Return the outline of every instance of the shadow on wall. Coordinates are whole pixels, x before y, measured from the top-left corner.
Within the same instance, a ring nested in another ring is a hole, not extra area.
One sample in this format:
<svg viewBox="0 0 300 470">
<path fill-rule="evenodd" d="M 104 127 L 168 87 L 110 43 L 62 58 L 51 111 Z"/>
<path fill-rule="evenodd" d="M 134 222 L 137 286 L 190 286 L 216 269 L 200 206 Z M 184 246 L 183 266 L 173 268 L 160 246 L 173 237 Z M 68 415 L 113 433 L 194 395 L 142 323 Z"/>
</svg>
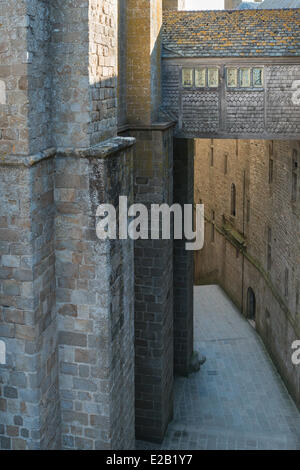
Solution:
<svg viewBox="0 0 300 470">
<path fill-rule="evenodd" d="M 43 0 L 35 3 L 33 12 L 32 2 L 27 0 L 28 19 L 27 38 L 28 47 L 32 49 L 28 54 L 28 93 L 29 155 L 50 147 L 75 148 L 87 148 L 115 136 L 117 132 L 117 77 L 114 63 L 111 59 L 117 51 L 109 47 L 109 37 L 105 38 L 108 45 L 94 42 L 99 26 L 95 11 L 88 8 L 80 8 L 67 2 L 62 3 L 56 0 L 50 3 Z M 117 25 L 112 24 L 111 28 L 115 30 Z"/>
</svg>

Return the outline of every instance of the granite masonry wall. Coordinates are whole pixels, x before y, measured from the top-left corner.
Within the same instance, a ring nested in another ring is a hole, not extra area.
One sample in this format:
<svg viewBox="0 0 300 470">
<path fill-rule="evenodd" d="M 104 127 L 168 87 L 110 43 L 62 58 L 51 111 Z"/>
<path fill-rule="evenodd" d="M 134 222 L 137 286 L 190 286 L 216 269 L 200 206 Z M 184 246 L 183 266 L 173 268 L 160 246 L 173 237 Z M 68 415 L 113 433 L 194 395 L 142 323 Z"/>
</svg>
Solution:
<svg viewBox="0 0 300 470">
<path fill-rule="evenodd" d="M 299 105 L 294 101 L 295 91 L 293 82 L 300 79 L 300 66 L 295 64 L 289 59 L 257 59 L 256 62 L 252 60 L 239 59 L 223 60 L 183 58 L 176 59 L 164 57 L 162 68 L 162 108 L 172 116 L 179 120 L 175 135 L 179 138 L 229 138 L 252 139 L 268 139 L 272 138 L 297 139 L 300 131 L 299 123 L 300 117 Z M 226 84 L 226 66 L 235 67 L 263 67 L 264 81 L 264 86 L 260 88 L 255 87 L 241 88 L 242 87 L 228 88 Z M 219 85 L 214 88 L 205 87 L 201 88 L 193 86 L 189 87 L 183 87 L 181 78 L 182 68 L 198 68 L 217 67 L 219 71 Z"/>
<path fill-rule="evenodd" d="M 129 449 L 134 447 L 134 338 L 133 245 L 131 241 L 104 242 L 96 239 L 96 206 L 102 202 L 113 202 L 117 208 L 119 195 L 127 195 L 130 203 L 133 199 L 133 139 L 117 138 L 117 0 L 91 0 L 84 2 L 50 2 L 33 0 L 0 2 L 0 27 L 6 40 L 0 42 L 0 153 L 1 157 L 0 270 L 0 336 L 6 352 L 1 354 L 0 375 L 0 449 Z"/>
<path fill-rule="evenodd" d="M 1 194 L 2 202 L 0 235 L 1 239 L 0 324 L 0 335 L 6 346 L 6 354 L 5 363 L 0 365 L 0 449 L 21 449 L 56 448 L 60 442 L 60 405 L 58 395 L 58 346 L 55 301 L 54 206 L 54 160 L 50 153 L 49 158 L 31 167 L 27 160 L 14 166 L 11 161 L 1 162 Z"/>
<path fill-rule="evenodd" d="M 181 10 L 185 9 L 185 6 L 186 0 L 163 0 L 162 4 L 164 10 Z"/>
<path fill-rule="evenodd" d="M 133 268 L 133 240 L 99 240 L 96 235 L 96 211 L 99 204 L 112 204 L 118 213 L 120 196 L 127 196 L 129 206 L 133 201 L 133 150 L 119 150 L 117 145 L 115 152 L 102 158 L 97 158 L 96 150 L 81 157 L 61 154 L 57 155 L 55 189 L 56 201 L 56 260 L 57 306 L 59 335 L 60 391 L 62 414 L 62 447 L 81 449 L 134 449 L 134 297 Z M 117 139 L 122 147 L 125 139 Z M 107 141 L 104 147 L 99 147 L 106 151 Z"/>
<path fill-rule="evenodd" d="M 252 287 L 256 300 L 256 327 L 296 402 L 300 405 L 299 369 L 291 363 L 292 347 L 293 340 L 299 339 L 299 268 L 300 264 L 299 227 L 299 141 L 245 141 L 223 140 L 196 140 L 195 174 L 195 202 L 204 202 L 206 215 L 205 248 L 195 255 L 195 284 L 219 283 L 246 316 L 250 314 L 247 299 L 248 289 Z M 231 188 L 233 183 L 236 188 L 236 216 L 231 213 Z"/>
<path fill-rule="evenodd" d="M 175 374 L 182 375 L 187 375 L 190 371 L 191 360 L 193 352 L 193 298 L 194 252 L 185 250 L 186 239 L 181 240 L 174 240 L 174 271 L 173 275 L 174 281 L 174 368 Z M 173 202 L 180 204 L 183 208 L 185 204 L 193 204 L 194 196 L 194 141 L 190 139 L 174 139 L 174 181 Z"/>
<path fill-rule="evenodd" d="M 173 376 L 174 370 L 173 359 L 173 240 L 152 240 L 140 239 L 135 241 L 134 251 L 135 255 L 134 265 L 135 281 L 135 388 L 136 410 L 136 438 L 157 442 L 162 442 L 168 423 L 173 416 Z M 130 135 L 136 138 L 136 142 L 134 162 L 134 202 L 143 204 L 150 210 L 151 204 L 172 204 L 173 196 L 173 125 L 159 125 L 139 130 L 130 130 Z"/>
</svg>

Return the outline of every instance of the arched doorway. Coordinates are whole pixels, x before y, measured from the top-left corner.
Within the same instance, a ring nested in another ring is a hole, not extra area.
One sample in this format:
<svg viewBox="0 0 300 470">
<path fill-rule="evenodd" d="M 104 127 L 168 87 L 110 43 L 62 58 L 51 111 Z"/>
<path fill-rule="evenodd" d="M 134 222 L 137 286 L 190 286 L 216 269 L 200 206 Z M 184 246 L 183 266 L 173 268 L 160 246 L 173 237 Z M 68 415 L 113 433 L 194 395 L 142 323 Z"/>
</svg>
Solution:
<svg viewBox="0 0 300 470">
<path fill-rule="evenodd" d="M 248 320 L 255 323 L 256 315 L 256 299 L 255 294 L 252 288 L 250 287 L 249 286 L 247 293 L 247 316 Z"/>
</svg>

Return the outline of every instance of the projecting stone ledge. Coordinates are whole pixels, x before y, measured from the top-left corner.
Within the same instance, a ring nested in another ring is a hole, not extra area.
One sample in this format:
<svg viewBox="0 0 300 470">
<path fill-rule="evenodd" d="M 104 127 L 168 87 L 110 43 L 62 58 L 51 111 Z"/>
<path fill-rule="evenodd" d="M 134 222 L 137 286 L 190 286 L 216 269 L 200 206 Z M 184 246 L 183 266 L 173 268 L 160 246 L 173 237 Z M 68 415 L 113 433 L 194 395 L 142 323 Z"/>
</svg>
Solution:
<svg viewBox="0 0 300 470">
<path fill-rule="evenodd" d="M 29 156 L 17 155 L 0 155 L 0 166 L 20 166 L 29 168 L 43 161 L 56 156 L 60 157 L 65 156 L 65 157 L 94 158 L 106 158 L 133 146 L 137 140 L 132 137 L 115 137 L 88 148 L 58 148 L 52 147 Z"/>
<path fill-rule="evenodd" d="M 106 158 L 135 145 L 136 139 L 132 137 L 114 137 L 114 138 L 107 140 L 96 145 L 88 148 L 57 148 L 57 156 L 69 156 L 85 158 Z"/>
</svg>

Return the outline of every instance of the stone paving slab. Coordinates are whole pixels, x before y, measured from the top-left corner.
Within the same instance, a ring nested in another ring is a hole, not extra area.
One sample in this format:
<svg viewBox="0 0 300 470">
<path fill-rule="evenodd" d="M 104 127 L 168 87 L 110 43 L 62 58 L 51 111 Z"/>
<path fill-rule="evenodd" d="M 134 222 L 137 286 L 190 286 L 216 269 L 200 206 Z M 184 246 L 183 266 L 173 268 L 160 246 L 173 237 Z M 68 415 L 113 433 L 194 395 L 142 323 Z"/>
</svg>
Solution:
<svg viewBox="0 0 300 470">
<path fill-rule="evenodd" d="M 206 356 L 207 360 L 198 373 L 192 374 L 187 378 L 177 378 L 175 382 L 175 397 L 174 420 L 170 423 L 164 442 L 160 445 L 138 441 L 136 449 L 163 450 L 195 450 L 199 449 L 214 450 L 291 450 L 300 449 L 300 414 L 274 366 L 258 334 L 240 313 L 218 286 L 201 286 L 194 289 L 195 325 L 194 347 L 196 351 Z"/>
</svg>

